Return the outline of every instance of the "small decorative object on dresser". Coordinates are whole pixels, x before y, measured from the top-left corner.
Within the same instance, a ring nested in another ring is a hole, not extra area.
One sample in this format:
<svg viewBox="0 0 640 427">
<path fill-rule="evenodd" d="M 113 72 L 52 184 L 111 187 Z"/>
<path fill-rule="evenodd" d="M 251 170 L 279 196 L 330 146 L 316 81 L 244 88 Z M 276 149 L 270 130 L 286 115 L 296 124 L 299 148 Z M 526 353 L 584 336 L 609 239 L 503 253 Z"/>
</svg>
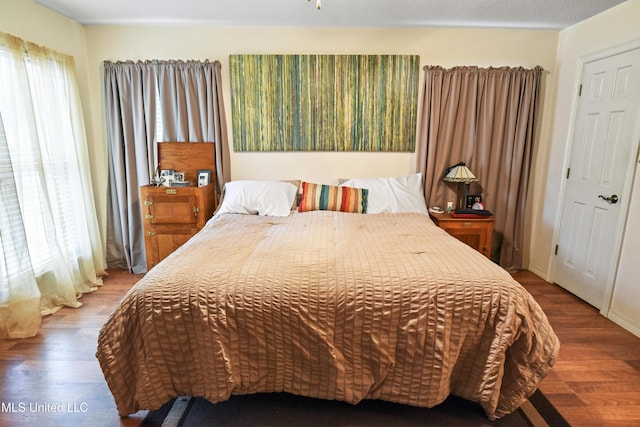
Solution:
<svg viewBox="0 0 640 427">
<path fill-rule="evenodd" d="M 174 182 L 184 182 L 185 180 L 185 173 L 183 172 L 174 172 Z"/>
<path fill-rule="evenodd" d="M 210 184 L 211 182 L 211 170 L 206 169 L 206 170 L 201 169 L 197 171 L 197 183 L 198 187 L 202 187 Z"/>
<path fill-rule="evenodd" d="M 174 174 L 174 170 L 172 169 L 162 169 L 164 170 L 160 170 L 160 174 L 161 184 L 164 186 L 171 186 L 171 185 L 175 180 Z"/>
<path fill-rule="evenodd" d="M 192 185 L 190 180 L 185 180 L 185 176 L 186 176 L 185 172 L 175 172 L 174 175 L 174 180 L 171 184 L 172 187 L 191 187 Z"/>
<path fill-rule="evenodd" d="M 480 210 L 484 209 L 484 204 L 482 201 L 482 196 L 480 195 L 467 195 L 466 198 L 466 208 L 469 209 L 475 209 Z"/>
</svg>

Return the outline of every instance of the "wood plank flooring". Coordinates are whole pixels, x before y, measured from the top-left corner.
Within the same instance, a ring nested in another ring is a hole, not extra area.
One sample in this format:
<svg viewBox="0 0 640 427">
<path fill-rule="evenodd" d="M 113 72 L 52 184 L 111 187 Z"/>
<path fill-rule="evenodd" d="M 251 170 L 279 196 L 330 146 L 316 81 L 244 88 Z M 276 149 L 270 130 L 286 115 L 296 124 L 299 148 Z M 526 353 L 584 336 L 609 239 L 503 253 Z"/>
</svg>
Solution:
<svg viewBox="0 0 640 427">
<path fill-rule="evenodd" d="M 104 278 L 104 284 L 97 292 L 83 295 L 81 299 L 83 306 L 77 309 L 63 308 L 56 313 L 43 319 L 40 333 L 36 337 L 20 340 L 0 340 L 0 426 L 85 426 L 89 427 L 138 426 L 146 414 L 141 412 L 127 418 L 119 417 L 95 355 L 99 330 L 116 304 L 124 294 L 142 275 L 132 275 L 120 270 L 109 270 L 109 276 Z"/>
<path fill-rule="evenodd" d="M 41 332 L 35 337 L 22 340 L 0 340 L 0 426 L 55 426 L 66 425 L 99 427 L 138 426 L 146 414 L 144 410 L 128 418 L 119 418 L 114 402 L 103 378 L 95 354 L 98 331 L 119 299 L 142 276 L 111 269 L 104 285 L 98 292 L 82 296 L 83 307 L 79 309 L 64 308 L 53 315 L 44 318 Z M 513 276 L 525 286 L 542 306 L 561 341 L 560 355 L 552 373 L 539 384 L 542 391 L 573 426 L 640 426 L 640 338 L 634 336 L 598 314 L 597 310 L 557 286 L 547 283 L 532 273 L 524 271 Z"/>
<path fill-rule="evenodd" d="M 525 271 L 513 275 L 534 297 L 544 310 L 561 342 L 560 354 L 557 362 L 550 374 L 542 381 L 539 387 L 564 417 L 574 426 L 640 426 L 640 339 L 599 314 L 598 310 L 557 286 L 545 282 L 531 272 Z"/>
</svg>

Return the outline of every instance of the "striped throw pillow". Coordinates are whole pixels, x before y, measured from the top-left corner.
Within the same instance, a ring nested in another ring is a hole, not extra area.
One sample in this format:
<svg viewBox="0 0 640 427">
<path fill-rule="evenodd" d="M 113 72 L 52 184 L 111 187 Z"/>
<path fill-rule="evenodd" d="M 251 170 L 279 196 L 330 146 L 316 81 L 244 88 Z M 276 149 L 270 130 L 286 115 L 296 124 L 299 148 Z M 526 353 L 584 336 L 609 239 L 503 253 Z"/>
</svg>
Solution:
<svg viewBox="0 0 640 427">
<path fill-rule="evenodd" d="M 368 190 L 367 189 L 315 184 L 306 182 L 302 182 L 302 188 L 303 192 L 301 200 L 298 207 L 299 212 L 304 212 L 316 210 L 325 210 L 358 213 L 366 213 L 367 205 Z"/>
</svg>

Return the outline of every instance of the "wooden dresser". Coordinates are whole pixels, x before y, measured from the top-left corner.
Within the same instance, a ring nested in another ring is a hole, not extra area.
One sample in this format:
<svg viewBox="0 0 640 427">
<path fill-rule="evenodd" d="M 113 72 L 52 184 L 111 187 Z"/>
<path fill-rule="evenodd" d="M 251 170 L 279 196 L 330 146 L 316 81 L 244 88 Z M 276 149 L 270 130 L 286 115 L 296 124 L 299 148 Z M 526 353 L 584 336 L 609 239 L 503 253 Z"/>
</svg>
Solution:
<svg viewBox="0 0 640 427">
<path fill-rule="evenodd" d="M 185 173 L 185 181 L 190 181 L 195 186 L 185 187 L 172 187 L 145 185 L 140 188 L 147 268 L 149 270 L 187 241 L 192 236 L 204 226 L 207 220 L 211 218 L 216 207 L 215 178 L 215 160 L 214 143 L 159 142 L 158 147 L 159 169 L 171 169 Z M 197 171 L 202 169 L 211 170 L 211 184 L 197 188 Z"/>
<path fill-rule="evenodd" d="M 472 218 L 455 218 L 448 213 L 430 213 L 430 217 L 438 226 L 446 231 L 454 237 L 472 247 L 488 257 L 491 257 L 491 251 L 494 217 Z"/>
</svg>

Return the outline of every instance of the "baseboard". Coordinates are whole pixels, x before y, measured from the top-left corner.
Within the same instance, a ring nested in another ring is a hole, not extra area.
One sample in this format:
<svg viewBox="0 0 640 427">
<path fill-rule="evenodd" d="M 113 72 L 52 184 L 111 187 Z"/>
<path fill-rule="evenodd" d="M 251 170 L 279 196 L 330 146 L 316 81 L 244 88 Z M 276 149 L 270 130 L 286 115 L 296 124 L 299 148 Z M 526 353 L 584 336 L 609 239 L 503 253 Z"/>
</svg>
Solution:
<svg viewBox="0 0 640 427">
<path fill-rule="evenodd" d="M 616 314 L 615 312 L 610 310 L 607 318 L 623 328 L 636 336 L 640 338 L 640 327 L 632 323 L 631 319 L 625 316 L 620 314 Z"/>
<path fill-rule="evenodd" d="M 541 278 L 546 281 L 549 281 L 549 277 L 547 277 L 548 274 L 546 269 L 543 268 L 538 266 L 532 265 L 530 264 L 527 269 Z"/>
</svg>

